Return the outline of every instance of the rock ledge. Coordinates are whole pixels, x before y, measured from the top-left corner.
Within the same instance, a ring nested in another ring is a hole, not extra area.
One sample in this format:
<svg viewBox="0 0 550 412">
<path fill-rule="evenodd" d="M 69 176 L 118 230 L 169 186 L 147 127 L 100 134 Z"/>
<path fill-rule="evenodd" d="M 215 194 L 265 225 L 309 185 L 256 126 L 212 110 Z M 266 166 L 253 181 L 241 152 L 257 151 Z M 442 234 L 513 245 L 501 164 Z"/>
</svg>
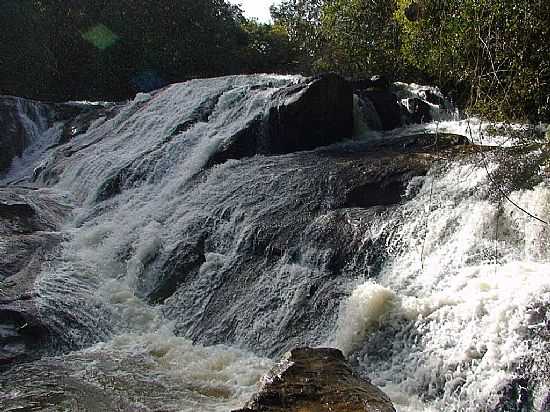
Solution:
<svg viewBox="0 0 550 412">
<path fill-rule="evenodd" d="M 340 350 L 327 348 L 320 349 L 298 348 L 287 353 L 283 358 L 262 380 L 258 391 L 244 408 L 233 412 L 330 412 L 396 412 L 388 396 L 375 386 L 357 377 L 352 371 Z"/>
</svg>

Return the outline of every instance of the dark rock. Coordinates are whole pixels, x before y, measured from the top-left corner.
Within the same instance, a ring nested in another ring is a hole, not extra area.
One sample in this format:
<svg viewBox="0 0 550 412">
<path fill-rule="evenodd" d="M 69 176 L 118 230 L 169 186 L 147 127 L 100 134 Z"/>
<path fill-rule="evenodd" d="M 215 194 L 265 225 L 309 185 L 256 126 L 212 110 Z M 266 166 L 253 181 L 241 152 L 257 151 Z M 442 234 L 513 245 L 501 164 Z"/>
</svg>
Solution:
<svg viewBox="0 0 550 412">
<path fill-rule="evenodd" d="M 439 106 L 441 108 L 445 108 L 446 104 L 446 103 L 445 99 L 428 89 L 424 90 L 421 90 L 418 95 L 424 100 L 429 103 Z"/>
<path fill-rule="evenodd" d="M 406 181 L 394 180 L 377 184 L 368 183 L 364 185 L 354 188 L 348 195 L 345 205 L 347 207 L 357 207 L 366 208 L 376 206 L 388 206 L 396 204 L 400 202 L 406 188 L 406 182 L 411 179 L 407 179 Z"/>
<path fill-rule="evenodd" d="M 369 79 L 359 79 L 355 80 L 350 80 L 350 84 L 352 88 L 353 91 L 362 90 L 367 90 L 373 87 L 373 82 Z"/>
<path fill-rule="evenodd" d="M 218 151 L 209 161 L 209 166 L 220 163 L 230 159 L 239 159 L 258 154 L 273 155 L 308 150 L 342 141 L 351 136 L 353 129 L 353 95 L 351 85 L 342 78 L 334 74 L 329 74 L 309 79 L 299 84 L 285 88 L 275 93 L 269 106 L 265 117 L 256 119 L 245 128 L 222 144 Z"/>
<path fill-rule="evenodd" d="M 382 123 L 380 117 L 377 112 L 372 102 L 367 98 L 363 98 L 358 95 L 354 96 L 356 106 L 355 106 L 354 110 L 354 121 L 356 122 L 356 126 L 361 130 L 366 126 L 369 130 L 378 131 L 382 131 L 383 129 Z"/>
<path fill-rule="evenodd" d="M 329 145 L 343 140 L 351 136 L 353 127 L 353 98 L 351 86 L 343 79 L 335 75 L 331 74 L 309 81 L 308 83 L 285 89 L 275 94 L 269 114 L 267 140 L 262 142 L 260 149 L 260 153 L 278 154 L 313 149 L 317 147 Z"/>
<path fill-rule="evenodd" d="M 419 98 L 409 98 L 406 103 L 407 109 L 409 113 L 408 120 L 409 123 L 419 124 L 431 122 L 433 120 L 431 113 L 430 105 L 421 99 Z"/>
<path fill-rule="evenodd" d="M 69 208 L 50 198 L 49 193 L 36 190 L 11 188 L 0 188 L 0 366 L 35 357 L 43 350 L 50 338 L 48 329 L 38 311 L 35 300 L 34 283 L 43 263 L 64 238 L 57 231 Z"/>
<path fill-rule="evenodd" d="M 373 90 L 373 89 L 381 91 L 386 90 L 391 86 L 391 82 L 386 76 L 380 75 L 375 75 L 368 79 L 362 79 L 354 80 L 350 82 L 353 91 L 358 91 Z"/>
<path fill-rule="evenodd" d="M 415 135 L 407 136 L 398 140 L 399 144 L 402 144 L 407 150 L 416 151 L 441 151 L 453 148 L 457 146 L 468 146 L 472 144 L 466 136 L 449 133 L 427 134 L 424 133 Z"/>
<path fill-rule="evenodd" d="M 93 122 L 101 118 L 109 119 L 115 116 L 118 112 L 119 107 L 114 104 L 103 105 L 97 104 L 61 104 L 56 106 L 56 118 L 65 123 L 63 129 L 61 137 L 55 145 L 59 145 L 67 143 L 79 135 L 86 133 Z"/>
<path fill-rule="evenodd" d="M 23 152 L 30 144 L 32 140 L 31 131 L 29 130 L 30 124 L 34 124 L 36 128 L 45 130 L 49 125 L 52 115 L 52 108 L 46 104 L 9 96 L 0 96 L 0 175 L 6 172 L 9 168 L 13 158 L 22 156 Z"/>
<path fill-rule="evenodd" d="M 373 75 L 370 80 L 372 84 L 372 87 L 381 90 L 385 90 L 389 88 L 391 84 L 391 82 L 389 78 L 383 75 Z"/>
<path fill-rule="evenodd" d="M 369 266 L 371 276 L 376 276 L 388 256 L 383 235 L 370 239 L 356 233 L 369 233 L 368 224 L 401 213 L 402 198 L 411 196 L 410 185 L 414 177 L 421 180 L 439 156 L 452 157 L 454 151 L 463 150 L 454 144 L 467 141 L 458 135 L 421 135 L 362 144 L 340 145 L 306 153 L 301 152 L 273 157 L 255 157 L 230 165 L 219 180 L 217 170 L 205 170 L 185 195 L 189 199 L 200 198 L 205 209 L 195 215 L 180 228 L 182 238 L 203 236 L 205 249 L 183 244 L 178 251 L 161 250 L 154 264 L 143 273 L 142 294 L 154 301 L 159 298 L 151 287 L 151 280 L 161 272 L 174 273 L 154 286 L 162 291 L 163 309 L 168 319 L 175 321 L 177 333 L 207 345 L 232 344 L 269 356 L 279 356 L 290 348 L 304 344 L 322 344 L 335 323 L 341 302 L 350 291 L 346 288 Z M 196 264 L 206 257 L 198 276 Z"/>
<path fill-rule="evenodd" d="M 240 159 L 254 156 L 256 154 L 260 153 L 259 146 L 259 142 L 265 132 L 264 120 L 260 118 L 254 120 L 222 144 L 216 153 L 212 156 L 210 158 L 206 166 L 208 168 L 214 165 L 223 163 L 230 159 Z"/>
<path fill-rule="evenodd" d="M 321 349 L 299 348 L 288 352 L 283 358 L 262 380 L 258 391 L 243 409 L 233 412 L 325 412 L 357 412 L 361 411 L 372 412 L 395 412 L 392 402 L 386 394 L 370 383 L 361 379 L 354 374 L 340 351 L 335 349 Z"/>
<path fill-rule="evenodd" d="M 406 109 L 400 103 L 396 95 L 389 91 L 368 91 L 359 92 L 358 94 L 360 98 L 367 99 L 372 103 L 381 121 L 383 130 L 391 130 L 402 126 L 408 114 Z"/>
<path fill-rule="evenodd" d="M 200 238 L 196 244 L 188 242 L 180 243 L 174 250 L 160 271 L 153 271 L 150 281 L 152 292 L 145 292 L 152 303 L 164 303 L 164 300 L 172 295 L 185 280 L 186 277 L 192 276 L 196 276 L 201 265 L 205 262 L 204 251 L 204 239 Z"/>
</svg>

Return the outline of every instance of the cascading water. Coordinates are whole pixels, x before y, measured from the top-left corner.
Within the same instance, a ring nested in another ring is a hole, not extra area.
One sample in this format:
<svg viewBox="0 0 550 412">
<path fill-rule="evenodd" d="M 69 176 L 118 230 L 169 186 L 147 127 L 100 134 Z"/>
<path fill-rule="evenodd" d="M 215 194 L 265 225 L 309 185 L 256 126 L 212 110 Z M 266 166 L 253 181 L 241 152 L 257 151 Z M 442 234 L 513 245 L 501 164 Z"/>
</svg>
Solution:
<svg viewBox="0 0 550 412">
<path fill-rule="evenodd" d="M 0 401 L 9 410 L 35 406 L 44 410 L 225 411 L 240 407 L 254 391 L 256 382 L 281 352 L 298 345 L 332 345 L 348 353 L 355 369 L 390 394 L 398 411 L 545 411 L 548 406 L 548 315 L 550 296 L 550 229 L 495 193 L 496 176 L 503 173 L 498 154 L 476 152 L 447 159 L 446 154 L 400 152 L 408 144 L 403 136 L 428 132 L 472 131 L 472 122 L 453 120 L 410 126 L 393 132 L 359 133 L 362 140 L 304 152 L 230 160 L 214 166 L 208 161 L 236 134 L 266 114 L 270 98 L 282 88 L 302 81 L 299 77 L 239 76 L 188 82 L 137 97 L 110 118 L 100 118 L 72 141 L 44 154 L 35 173 L 36 185 L 48 185 L 71 204 L 74 212 L 61 229 L 65 240 L 34 281 L 37 308 L 65 355 L 52 355 L 9 369 L 2 375 Z M 550 218 L 550 187 L 541 175 L 532 188 L 515 188 L 508 198 L 544 221 Z M 29 167 L 14 164 L 3 184 L 29 175 Z M 41 129 L 46 147 L 62 125 Z M 396 143 L 395 154 L 380 149 L 383 140 Z M 517 155 L 527 164 L 540 152 Z"/>
</svg>

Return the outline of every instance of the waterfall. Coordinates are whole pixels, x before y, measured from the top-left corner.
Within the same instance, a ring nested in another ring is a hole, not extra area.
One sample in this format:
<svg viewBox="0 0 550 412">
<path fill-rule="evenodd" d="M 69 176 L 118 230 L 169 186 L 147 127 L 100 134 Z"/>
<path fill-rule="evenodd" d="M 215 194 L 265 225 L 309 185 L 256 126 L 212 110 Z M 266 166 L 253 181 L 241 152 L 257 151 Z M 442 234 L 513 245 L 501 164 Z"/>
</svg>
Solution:
<svg viewBox="0 0 550 412">
<path fill-rule="evenodd" d="M 388 132 L 365 130 L 365 122 L 356 124 L 355 139 L 315 149 L 277 155 L 261 154 L 212 163 L 211 159 L 238 135 L 266 119 L 274 95 L 303 81 L 299 76 L 253 75 L 199 80 L 173 85 L 98 114 L 85 130 L 63 143 L 58 143 L 66 121 L 31 120 L 33 141 L 0 181 L 5 186 L 23 179 L 45 197 L 50 192 L 62 197 L 72 211 L 59 228 L 63 241 L 42 267 L 32 287 L 38 312 L 52 334 L 52 351 L 42 358 L 13 368 L 3 374 L 0 401 L 13 409 L 34 403 L 68 408 L 139 410 L 225 411 L 242 406 L 254 391 L 256 382 L 280 354 L 294 346 L 336 346 L 348 354 L 354 368 L 390 395 L 398 411 L 544 411 L 548 404 L 548 305 L 550 301 L 550 228 L 517 207 L 547 221 L 550 217 L 550 187 L 543 173 L 535 170 L 542 152 L 530 149 L 481 151 L 424 148 L 408 152 L 408 136 L 459 133 L 479 143 L 491 143 L 480 120 L 455 118 L 451 105 L 431 123 L 410 125 Z M 400 86 L 409 93 L 427 90 L 441 98 L 436 89 Z M 528 185 L 513 179 L 524 171 L 533 175 Z M 514 176 L 507 171 L 514 155 Z"/>
</svg>

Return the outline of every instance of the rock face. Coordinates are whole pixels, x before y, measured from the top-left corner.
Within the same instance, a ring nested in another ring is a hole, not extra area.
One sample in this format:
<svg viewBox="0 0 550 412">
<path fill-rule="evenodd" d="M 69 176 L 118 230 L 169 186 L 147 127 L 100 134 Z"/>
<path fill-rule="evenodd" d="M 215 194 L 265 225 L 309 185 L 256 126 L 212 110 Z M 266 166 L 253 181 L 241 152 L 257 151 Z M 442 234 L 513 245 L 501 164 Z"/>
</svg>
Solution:
<svg viewBox="0 0 550 412">
<path fill-rule="evenodd" d="M 406 106 L 408 110 L 409 114 L 409 121 L 412 123 L 419 124 L 431 122 L 433 120 L 431 115 L 430 108 L 429 104 L 425 101 L 419 98 L 410 98 L 406 100 Z"/>
<path fill-rule="evenodd" d="M 47 329 L 40 319 L 35 302 L 36 294 L 33 286 L 42 264 L 62 240 L 62 236 L 57 230 L 68 208 L 49 198 L 48 194 L 40 191 L 20 188 L 0 188 L 0 366 L 32 357 L 39 352 L 48 339 Z"/>
<path fill-rule="evenodd" d="M 269 112 L 267 139 L 262 143 L 261 152 L 276 154 L 280 154 L 303 150 L 307 150 L 341 141 L 351 136 L 353 125 L 353 98 L 351 86 L 343 79 L 336 75 L 329 74 L 283 90 L 273 96 L 273 102 Z"/>
<path fill-rule="evenodd" d="M 0 96 L 0 180 L 4 184 L 11 184 L 32 181 L 33 169 L 39 164 L 40 159 L 47 155 L 50 150 L 71 140 L 77 136 L 86 132 L 95 121 L 112 118 L 117 112 L 120 106 L 114 103 L 45 103 L 22 98 L 7 96 Z"/>
<path fill-rule="evenodd" d="M 456 114 L 454 106 L 441 95 L 437 90 L 432 88 L 421 89 L 416 85 L 407 85 L 403 83 L 385 84 L 371 80 L 352 81 L 356 102 L 355 115 L 360 117 L 370 130 L 386 131 L 412 124 L 428 123 L 435 120 L 446 120 L 453 119 Z"/>
<path fill-rule="evenodd" d="M 32 142 L 32 138 L 47 129 L 48 125 L 48 119 L 52 116 L 51 109 L 48 105 L 23 99 L 7 96 L 0 96 L 0 176 L 9 168 L 13 158 L 17 156 L 21 156 L 23 152 Z"/>
<path fill-rule="evenodd" d="M 159 252 L 143 269 L 139 277 L 138 290 L 148 301 L 163 302 L 166 318 L 175 321 L 176 332 L 207 345 L 230 343 L 270 356 L 279 356 L 290 348 L 304 344 L 319 345 L 329 337 L 324 334 L 335 323 L 340 301 L 347 292 L 346 287 L 366 265 L 375 273 L 387 257 L 384 237 L 368 240 L 355 234 L 368 230 L 369 222 L 399 213 L 400 207 L 414 193 L 415 181 L 421 181 L 438 155 L 449 150 L 449 156 L 466 141 L 458 136 L 417 135 L 395 140 L 391 147 L 387 143 L 346 146 L 333 146 L 313 152 L 302 152 L 274 157 L 256 157 L 226 165 L 231 172 L 219 175 L 216 168 L 206 170 L 196 178 L 197 185 L 187 191 L 181 203 L 200 198 L 202 213 L 190 215 L 181 228 L 181 241 Z M 322 250 L 322 255 L 311 255 L 310 250 Z M 244 213 L 240 204 L 250 205 Z"/>
<path fill-rule="evenodd" d="M 329 74 L 316 77 L 278 91 L 273 97 L 265 115 L 256 119 L 226 142 L 210 160 L 210 165 L 221 163 L 229 159 L 238 159 L 258 154 L 273 155 L 308 150 L 342 141 L 351 136 L 353 131 L 353 96 L 351 84 L 335 74 Z"/>
<path fill-rule="evenodd" d="M 57 145 L 63 144 L 68 142 L 77 136 L 84 133 L 88 130 L 92 123 L 101 118 L 107 120 L 115 116 L 118 112 L 120 106 L 114 103 L 97 104 L 77 103 L 63 103 L 55 105 L 55 120 L 64 123 L 62 133 Z"/>
<path fill-rule="evenodd" d="M 405 123 L 407 116 L 407 111 L 405 107 L 400 104 L 395 94 L 388 90 L 368 90 L 359 92 L 359 98 L 367 99 L 372 103 L 381 120 L 382 130 L 389 130 L 397 128 L 401 126 Z"/>
<path fill-rule="evenodd" d="M 390 399 L 379 389 L 373 385 L 356 377 L 347 363 L 342 353 L 335 349 L 321 349 L 299 348 L 288 352 L 274 369 L 262 379 L 261 386 L 258 392 L 243 409 L 233 412 L 358 412 L 362 411 L 371 412 L 396 412 Z"/>
</svg>

